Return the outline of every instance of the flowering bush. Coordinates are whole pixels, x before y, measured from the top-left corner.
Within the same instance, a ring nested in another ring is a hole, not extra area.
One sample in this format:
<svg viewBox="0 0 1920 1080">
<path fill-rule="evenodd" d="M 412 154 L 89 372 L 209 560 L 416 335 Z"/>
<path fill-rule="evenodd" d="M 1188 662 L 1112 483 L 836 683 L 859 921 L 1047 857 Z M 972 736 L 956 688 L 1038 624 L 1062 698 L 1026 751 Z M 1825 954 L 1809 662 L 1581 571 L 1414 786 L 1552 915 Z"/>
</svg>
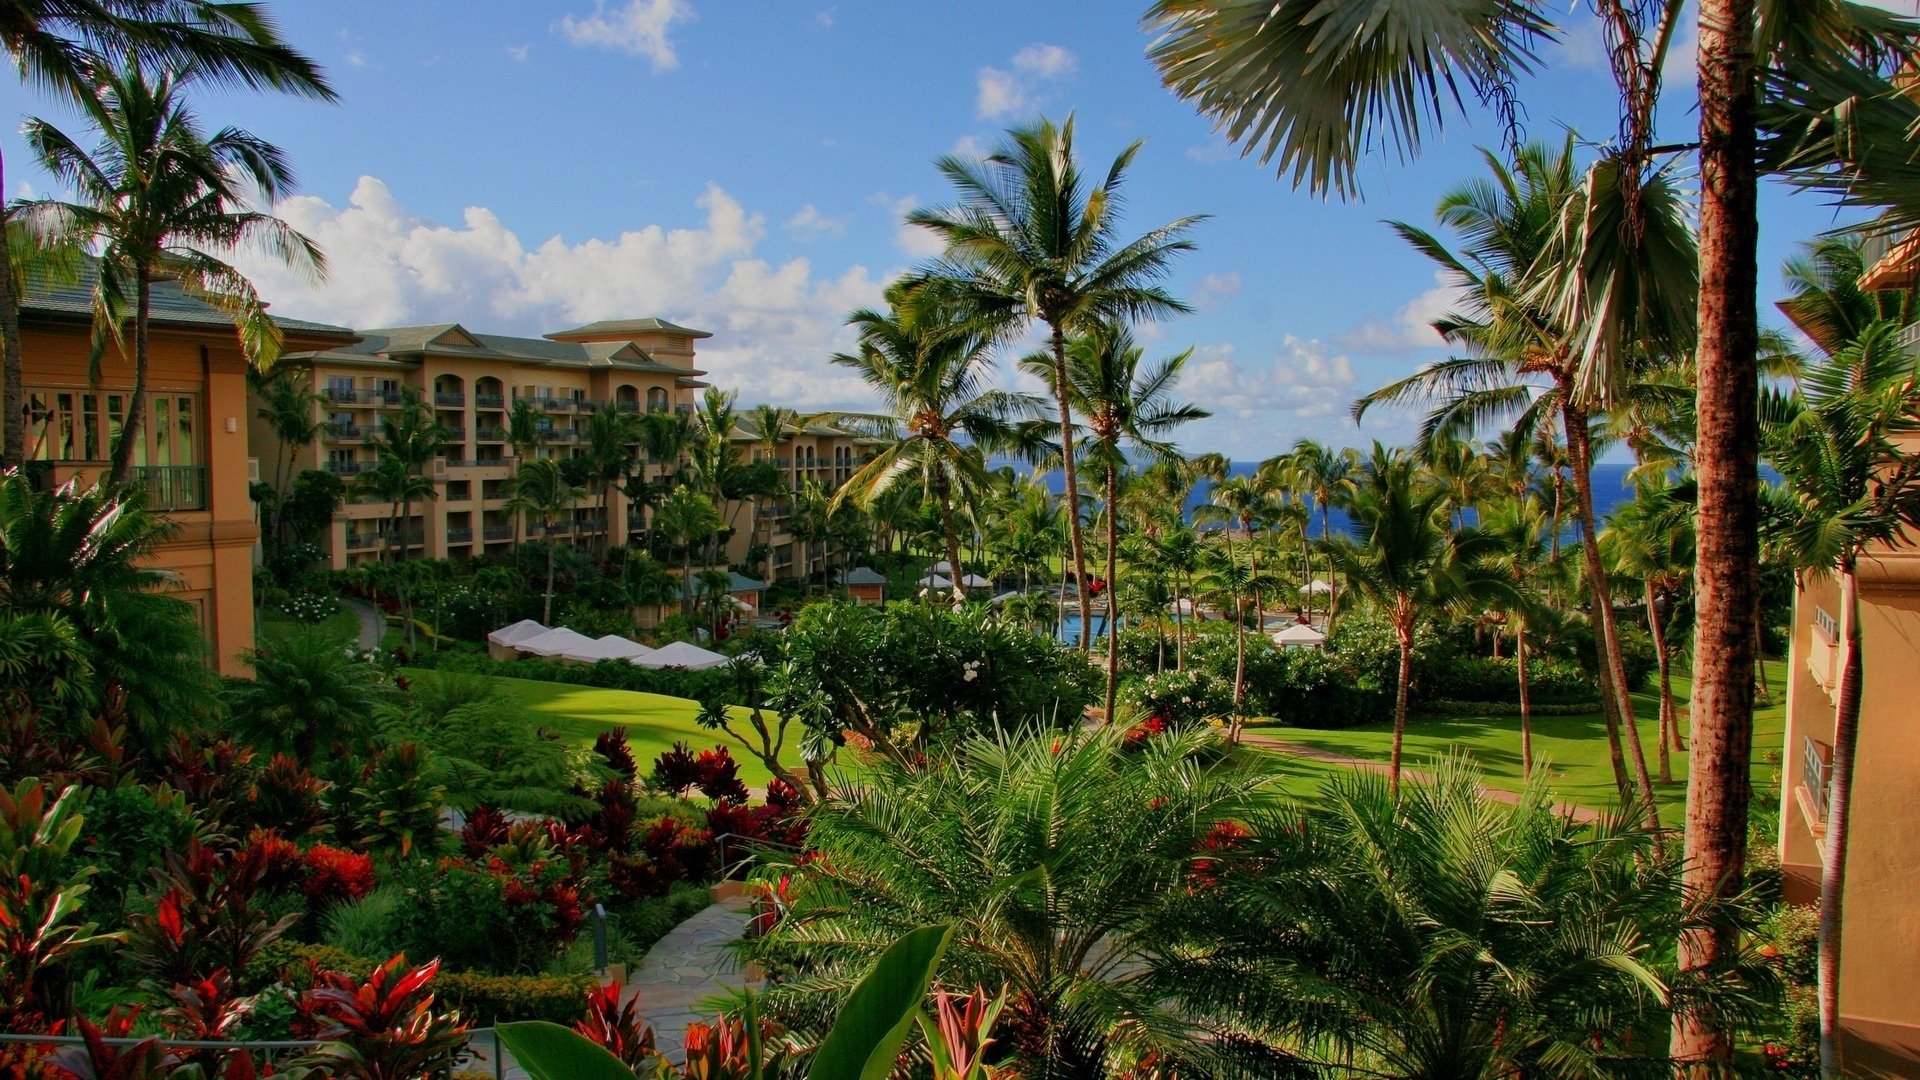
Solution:
<svg viewBox="0 0 1920 1080">
<path fill-rule="evenodd" d="M 363 899 L 375 885 L 375 873 L 373 861 L 369 855 L 324 845 L 315 845 L 307 850 L 302 859 L 307 874 L 303 890 L 310 903 L 317 907 L 329 904 Z"/>
<path fill-rule="evenodd" d="M 293 592 L 287 594 L 280 604 L 280 610 L 298 622 L 312 624 L 321 622 L 340 611 L 340 600 L 333 594 L 313 592 Z"/>
<path fill-rule="evenodd" d="M 1167 729 L 1183 732 L 1210 720 L 1229 716 L 1232 709 L 1232 689 L 1230 684 L 1204 671 L 1190 668 L 1185 670 L 1167 671 L 1145 677 L 1132 688 L 1131 696 L 1134 704 L 1146 715 L 1159 718 Z"/>
</svg>

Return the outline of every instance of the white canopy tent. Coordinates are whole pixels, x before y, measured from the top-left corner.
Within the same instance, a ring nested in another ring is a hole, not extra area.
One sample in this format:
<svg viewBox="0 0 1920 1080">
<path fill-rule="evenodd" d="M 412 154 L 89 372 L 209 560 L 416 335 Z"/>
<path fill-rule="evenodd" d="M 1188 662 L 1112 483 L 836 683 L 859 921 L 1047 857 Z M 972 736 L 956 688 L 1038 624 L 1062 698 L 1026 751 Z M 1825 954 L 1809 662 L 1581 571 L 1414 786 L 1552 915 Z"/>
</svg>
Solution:
<svg viewBox="0 0 1920 1080">
<path fill-rule="evenodd" d="M 1319 647 L 1323 645 L 1327 635 L 1307 624 L 1297 623 L 1292 626 L 1275 633 L 1270 637 L 1275 644 L 1284 647 Z"/>
<path fill-rule="evenodd" d="M 518 642 L 512 647 L 520 652 L 541 657 L 553 657 L 595 646 L 595 640 L 568 628 L 560 627 Z"/>
<path fill-rule="evenodd" d="M 929 569 L 930 575 L 951 575 L 953 572 L 952 564 L 946 560 L 942 560 L 932 565 Z"/>
<path fill-rule="evenodd" d="M 490 643 L 503 646 L 510 646 L 548 632 L 548 628 L 534 619 L 524 619 L 487 634 L 487 638 Z"/>
<path fill-rule="evenodd" d="M 918 584 L 926 588 L 939 590 L 950 589 L 954 586 L 954 582 L 948 578 L 935 573 L 931 573 L 919 580 Z"/>
<path fill-rule="evenodd" d="M 631 662 L 639 666 L 656 669 L 674 667 L 699 670 L 722 666 L 731 662 L 727 656 L 684 642 L 674 642 L 654 650 L 646 655 L 634 658 Z"/>
<path fill-rule="evenodd" d="M 558 654 L 560 658 L 585 663 L 593 663 L 603 660 L 627 660 L 646 655 L 654 650 L 617 635 L 607 635 L 597 639 L 593 639 L 587 644 L 568 649 Z"/>
<path fill-rule="evenodd" d="M 992 584 L 990 579 L 974 574 L 966 574 L 961 578 L 960 583 L 964 588 L 989 588 Z"/>
<path fill-rule="evenodd" d="M 1333 593 L 1333 586 L 1327 582 L 1319 579 L 1315 579 L 1300 588 L 1300 592 L 1316 595 L 1324 595 Z"/>
</svg>

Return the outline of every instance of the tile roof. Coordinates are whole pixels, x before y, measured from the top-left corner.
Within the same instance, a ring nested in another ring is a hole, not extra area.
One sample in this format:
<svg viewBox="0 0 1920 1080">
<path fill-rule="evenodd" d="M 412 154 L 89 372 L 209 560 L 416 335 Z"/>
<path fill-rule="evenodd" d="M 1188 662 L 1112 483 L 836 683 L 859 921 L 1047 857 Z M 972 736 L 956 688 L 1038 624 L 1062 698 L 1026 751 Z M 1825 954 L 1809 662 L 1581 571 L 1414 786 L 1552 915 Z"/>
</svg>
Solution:
<svg viewBox="0 0 1920 1080">
<path fill-rule="evenodd" d="M 836 575 L 836 580 L 840 585 L 855 586 L 887 585 L 888 581 L 886 577 L 867 567 L 860 566 Z"/>
<path fill-rule="evenodd" d="M 232 329 L 234 321 L 230 315 L 187 292 L 176 280 L 156 280 L 151 287 L 151 320 L 154 325 L 165 326 L 208 327 Z M 92 292 L 95 270 L 91 260 L 82 270 L 79 280 L 71 284 L 51 285 L 44 281 L 29 281 L 27 294 L 21 300 L 22 314 L 37 313 L 60 316 L 78 316 L 91 319 L 93 312 Z M 277 316 L 269 316 L 284 332 L 300 335 L 343 339 L 352 337 L 355 332 L 347 327 Z"/>
<path fill-rule="evenodd" d="M 683 326 L 655 317 L 645 317 L 636 319 L 602 320 L 545 335 L 549 339 L 562 340 L 572 337 L 612 334 L 665 333 L 682 334 L 695 338 L 710 338 L 712 333 Z"/>
<path fill-rule="evenodd" d="M 298 358 L 340 360 L 367 359 L 392 359 L 421 355 L 486 359 L 590 369 L 612 369 L 672 375 L 682 380 L 705 372 L 696 369 L 659 362 L 631 342 L 574 342 L 503 335 L 473 333 L 457 323 L 367 329 L 359 332 L 361 340 L 351 345 L 307 354 L 296 354 Z"/>
</svg>

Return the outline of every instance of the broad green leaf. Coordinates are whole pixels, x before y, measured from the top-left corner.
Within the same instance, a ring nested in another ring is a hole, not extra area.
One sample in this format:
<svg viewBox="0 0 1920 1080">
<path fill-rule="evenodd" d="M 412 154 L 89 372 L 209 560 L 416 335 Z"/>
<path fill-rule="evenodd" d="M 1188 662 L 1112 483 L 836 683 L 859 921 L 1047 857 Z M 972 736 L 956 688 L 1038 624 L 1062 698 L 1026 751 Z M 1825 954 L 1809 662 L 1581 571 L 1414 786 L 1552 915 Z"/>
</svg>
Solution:
<svg viewBox="0 0 1920 1080">
<path fill-rule="evenodd" d="M 952 935 L 951 925 L 931 925 L 908 933 L 885 950 L 875 967 L 853 990 L 811 1066 L 808 1080 L 886 1080 Z"/>
<path fill-rule="evenodd" d="M 500 1041 L 533 1080 L 636 1080 L 636 1074 L 606 1050 L 572 1030 L 547 1021 L 526 1021 L 498 1025 L 495 1030 Z"/>
</svg>

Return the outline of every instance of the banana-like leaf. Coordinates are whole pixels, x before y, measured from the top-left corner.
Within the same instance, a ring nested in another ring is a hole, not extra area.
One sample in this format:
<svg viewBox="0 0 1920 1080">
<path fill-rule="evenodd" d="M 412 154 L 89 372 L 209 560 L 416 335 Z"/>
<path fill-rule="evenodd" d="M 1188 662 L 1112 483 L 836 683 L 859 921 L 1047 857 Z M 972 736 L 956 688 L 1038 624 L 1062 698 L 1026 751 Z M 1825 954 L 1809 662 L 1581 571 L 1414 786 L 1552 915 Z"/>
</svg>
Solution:
<svg viewBox="0 0 1920 1080">
<path fill-rule="evenodd" d="M 533 1080 L 636 1080 L 636 1074 L 617 1058 L 594 1042 L 567 1028 L 545 1021 L 525 1021 L 498 1025 L 495 1030 L 501 1043 Z"/>
<path fill-rule="evenodd" d="M 884 1080 L 892 1070 L 901 1047 L 912 1028 L 917 1013 L 952 934 L 951 925 L 933 925 L 914 930 L 893 943 L 852 992 L 812 1064 L 808 1080 Z"/>
</svg>

